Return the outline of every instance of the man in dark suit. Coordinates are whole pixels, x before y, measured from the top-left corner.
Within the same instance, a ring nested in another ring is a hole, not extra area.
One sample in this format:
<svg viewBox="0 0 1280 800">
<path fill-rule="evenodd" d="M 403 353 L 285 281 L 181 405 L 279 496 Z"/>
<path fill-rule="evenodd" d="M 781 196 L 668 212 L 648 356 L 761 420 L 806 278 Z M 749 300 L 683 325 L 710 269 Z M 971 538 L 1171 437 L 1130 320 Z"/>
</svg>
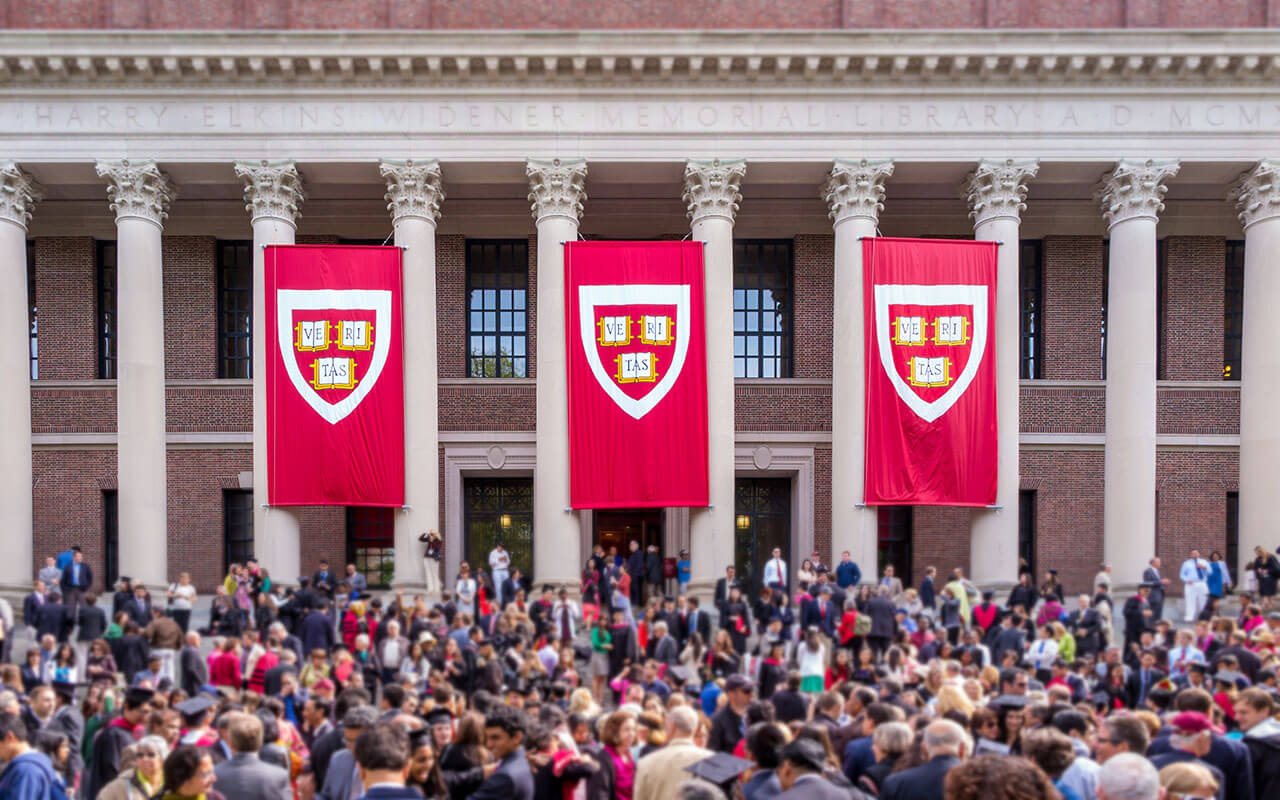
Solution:
<svg viewBox="0 0 1280 800">
<path fill-rule="evenodd" d="M 967 756 L 967 737 L 964 730 L 953 721 L 943 719 L 932 722 L 925 729 L 923 745 L 929 760 L 920 766 L 894 774 L 886 779 L 880 795 L 881 800 L 942 800 L 944 779 L 948 771 L 961 764 Z"/>
<path fill-rule="evenodd" d="M 825 751 L 819 743 L 811 739 L 799 738 L 786 745 L 779 753 L 781 760 L 776 772 L 783 792 L 777 796 L 777 800 L 846 800 L 850 797 L 848 789 L 838 788 L 822 775 L 825 764 Z"/>
<path fill-rule="evenodd" d="M 871 618 L 871 629 L 867 637 L 869 646 L 877 658 L 885 652 L 896 631 L 895 613 L 896 609 L 889 595 L 891 590 L 886 585 L 880 585 L 866 605 L 865 611 Z"/>
<path fill-rule="evenodd" d="M 67 607 L 62 603 L 60 594 L 55 590 L 48 595 L 48 600 L 39 608 L 37 615 L 37 639 L 41 638 L 46 635 L 53 635 L 60 644 L 66 642 L 72 628 L 74 621 Z"/>
<path fill-rule="evenodd" d="M 326 601 L 321 600 L 318 606 L 311 609 L 303 619 L 299 629 L 301 642 L 304 653 L 309 654 L 318 649 L 324 650 L 327 654 L 332 648 L 335 641 L 335 634 L 332 621 L 326 613 L 327 605 Z"/>
<path fill-rule="evenodd" d="M 713 601 L 717 610 L 721 608 L 727 600 L 729 596 L 731 588 L 735 586 L 741 587 L 735 577 L 735 567 L 731 565 L 725 568 L 725 577 L 718 579 L 715 588 Z"/>
<path fill-rule="evenodd" d="M 1151 629 L 1157 616 L 1150 598 L 1159 582 L 1150 582 L 1139 585 L 1137 593 L 1126 600 L 1122 610 L 1124 621 L 1124 647 L 1123 654 L 1126 659 L 1130 656 L 1134 646 L 1140 639 L 1143 632 Z"/>
<path fill-rule="evenodd" d="M 1101 617 L 1097 610 L 1091 606 L 1091 598 L 1087 594 L 1078 596 L 1078 608 L 1067 615 L 1066 626 L 1073 633 L 1077 646 L 1077 654 L 1093 656 L 1101 649 Z"/>
<path fill-rule="evenodd" d="M 421 800 L 422 795 L 417 789 L 405 785 L 411 751 L 410 737 L 400 726 L 387 722 L 376 725 L 360 734 L 355 743 L 355 760 L 359 771 L 361 783 L 367 789 L 359 800 Z M 421 731 L 426 736 L 430 736 L 430 731 Z"/>
<path fill-rule="evenodd" d="M 674 638 L 669 633 L 669 626 L 665 620 L 654 624 L 654 633 L 655 639 L 651 643 L 653 647 L 653 659 L 669 667 L 677 665 L 679 660 L 679 648 Z"/>
<path fill-rule="evenodd" d="M 1147 650 L 1142 653 L 1140 660 L 1140 668 L 1133 671 L 1126 682 L 1126 691 L 1128 695 L 1129 706 L 1136 709 L 1141 709 L 1148 695 L 1165 676 L 1163 671 L 1156 668 L 1157 656 L 1153 651 Z"/>
<path fill-rule="evenodd" d="M 645 564 L 644 553 L 638 541 L 632 540 L 629 545 L 630 549 L 626 564 L 628 573 L 632 579 L 630 587 L 630 599 L 633 607 L 639 607 L 643 602 L 643 586 L 645 574 Z"/>
<path fill-rule="evenodd" d="M 263 744 L 263 726 L 261 720 L 252 714 L 235 712 L 228 724 L 228 741 L 232 754 L 230 758 L 215 767 L 216 782 L 222 787 L 219 791 L 227 797 L 244 798 L 248 800 L 291 800 L 292 796 L 288 772 L 274 765 L 261 761 L 257 755 Z"/>
<path fill-rule="evenodd" d="M 317 592 L 320 592 L 332 597 L 336 579 L 336 577 L 329 567 L 329 563 L 325 559 L 321 559 L 318 564 L 319 568 L 313 576 L 311 583 Z"/>
<path fill-rule="evenodd" d="M 1153 613 L 1153 622 L 1162 618 L 1163 605 L 1165 597 L 1165 586 L 1169 583 L 1169 579 L 1162 577 L 1160 571 L 1162 565 L 1160 557 L 1153 557 L 1149 562 L 1149 566 L 1143 572 L 1143 583 L 1151 585 L 1150 595 L 1148 599 Z"/>
<path fill-rule="evenodd" d="M 1016 653 L 1021 657 L 1025 643 L 1025 631 L 1022 626 L 1024 621 L 1022 616 L 1017 613 L 1005 616 L 995 637 L 991 652 L 993 663 L 997 666 L 1001 665 L 1004 654 L 1011 651 Z"/>
<path fill-rule="evenodd" d="M 47 726 L 48 730 L 56 731 L 67 736 L 70 755 L 69 767 L 72 774 L 78 774 L 83 771 L 84 765 L 81 749 L 85 726 L 85 720 L 75 704 L 76 684 L 62 681 L 53 681 L 52 686 L 57 702 L 57 708 Z"/>
<path fill-rule="evenodd" d="M 534 800 L 533 779 L 523 745 L 529 721 L 523 711 L 507 706 L 497 706 L 485 716 L 485 741 L 487 749 L 498 759 L 498 767 L 471 796 L 471 800 Z"/>
<path fill-rule="evenodd" d="M 711 621 L 710 614 L 700 608 L 700 601 L 695 597 L 688 597 L 688 614 L 685 624 L 686 628 L 685 635 L 686 640 L 688 633 L 697 632 L 703 641 L 704 646 L 711 646 Z"/>
<path fill-rule="evenodd" d="M 184 648 L 179 652 L 177 677 L 180 687 L 191 697 L 195 697 L 201 687 L 208 682 L 207 662 L 201 656 L 199 651 L 201 639 L 198 633 L 191 631 L 186 634 Z"/>
<path fill-rule="evenodd" d="M 89 590 L 93 583 L 93 575 L 91 567 L 83 561 L 83 555 L 78 548 L 73 548 L 73 557 L 71 562 L 64 568 L 59 582 L 65 602 L 74 620 L 78 609 L 82 602 L 83 594 Z"/>
<path fill-rule="evenodd" d="M 805 605 L 808 609 L 808 614 L 802 612 L 802 625 L 806 630 L 810 627 L 816 627 L 828 638 L 834 638 L 834 634 L 836 623 L 839 613 L 831 599 L 831 590 L 824 585 L 815 598 L 805 601 Z"/>
<path fill-rule="evenodd" d="M 37 628 L 38 622 L 38 612 L 46 601 L 46 584 L 41 580 L 37 579 L 33 585 L 33 591 L 25 596 L 23 604 L 23 622 L 33 631 Z"/>
<path fill-rule="evenodd" d="M 78 627 L 77 636 L 77 641 L 87 644 L 97 639 L 102 638 L 108 625 L 106 611 L 96 606 L 97 595 L 91 591 L 84 594 L 84 601 L 77 612 L 76 621 Z"/>
</svg>

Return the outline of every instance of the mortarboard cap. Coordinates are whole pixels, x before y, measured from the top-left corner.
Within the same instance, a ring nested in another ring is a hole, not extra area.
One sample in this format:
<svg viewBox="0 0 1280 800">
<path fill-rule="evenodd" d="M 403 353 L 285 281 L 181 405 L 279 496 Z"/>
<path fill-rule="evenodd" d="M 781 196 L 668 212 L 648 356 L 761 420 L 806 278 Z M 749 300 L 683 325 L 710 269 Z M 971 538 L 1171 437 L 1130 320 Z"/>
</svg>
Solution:
<svg viewBox="0 0 1280 800">
<path fill-rule="evenodd" d="M 74 699 L 75 693 L 78 686 L 74 683 L 65 681 L 55 680 L 51 682 L 51 687 L 56 694 L 65 698 Z"/>
<path fill-rule="evenodd" d="M 1017 695 L 1007 694 L 995 697 L 990 701 L 988 705 L 995 708 L 1023 708 L 1030 704 L 1030 698 L 1025 695 Z"/>
<path fill-rule="evenodd" d="M 411 750 L 416 750 L 417 748 L 432 744 L 430 727 L 426 727 L 418 729 L 407 731 Z"/>
<path fill-rule="evenodd" d="M 183 715 L 184 719 L 191 720 L 197 719 L 211 708 L 216 705 L 216 701 L 210 697 L 204 696 L 196 696 L 175 705 L 175 709 Z"/>
<path fill-rule="evenodd" d="M 426 715 L 426 721 L 427 725 L 431 726 L 447 724 L 452 724 L 453 718 L 451 712 L 445 708 L 439 707 L 434 709 Z"/>
<path fill-rule="evenodd" d="M 826 753 L 822 745 L 812 739 L 806 738 L 797 738 L 785 746 L 780 752 L 780 757 L 784 760 L 802 763 L 816 771 L 822 771 L 826 765 Z"/>
<path fill-rule="evenodd" d="M 132 687 L 126 690 L 125 697 L 126 705 L 132 707 L 137 707 L 145 704 L 151 701 L 155 693 L 153 689 L 142 687 Z"/>
<path fill-rule="evenodd" d="M 754 762 L 739 758 L 726 753 L 717 753 L 709 757 L 686 766 L 685 771 L 719 786 L 731 782 L 744 772 L 754 766 Z"/>
<path fill-rule="evenodd" d="M 756 688 L 753 681 L 749 676 L 735 673 L 727 678 L 725 685 L 725 691 L 741 690 L 752 691 Z"/>
</svg>

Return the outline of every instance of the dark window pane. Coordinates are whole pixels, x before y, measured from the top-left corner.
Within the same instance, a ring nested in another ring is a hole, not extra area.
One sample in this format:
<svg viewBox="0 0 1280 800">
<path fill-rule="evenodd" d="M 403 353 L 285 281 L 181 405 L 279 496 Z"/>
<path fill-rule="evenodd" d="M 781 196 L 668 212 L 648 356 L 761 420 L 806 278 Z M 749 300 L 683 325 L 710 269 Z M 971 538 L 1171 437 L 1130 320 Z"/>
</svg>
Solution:
<svg viewBox="0 0 1280 800">
<path fill-rule="evenodd" d="M 1033 576 L 1037 575 L 1036 566 L 1036 492 L 1032 490 L 1019 491 L 1019 556 Z"/>
<path fill-rule="evenodd" d="M 1224 353 L 1223 376 L 1224 380 L 1240 380 L 1241 372 L 1241 360 L 1244 288 L 1244 257 L 1245 243 L 1241 241 L 1227 241 L 1226 246 L 1224 293 L 1224 336 L 1223 345 Z M 1234 567 L 1234 561 L 1227 562 Z"/>
<path fill-rule="evenodd" d="M 754 597 L 761 587 L 763 566 L 775 548 L 781 549 L 784 559 L 791 560 L 791 478 L 740 478 L 735 481 L 735 568 L 737 577 L 749 591 L 746 596 Z"/>
<path fill-rule="evenodd" d="M 117 299 L 117 250 L 116 241 L 97 241 L 97 315 L 98 377 L 102 379 L 113 379 L 117 377 L 116 365 Z"/>
<path fill-rule="evenodd" d="M 116 490 L 102 490 L 103 511 L 104 586 L 114 586 L 119 576 L 118 565 L 119 548 L 118 543 L 118 495 Z"/>
<path fill-rule="evenodd" d="M 488 570 L 488 554 L 500 540 L 510 555 L 511 566 L 527 575 L 532 574 L 533 532 L 532 478 L 480 478 L 464 478 L 464 526 L 463 559 L 477 568 Z"/>
<path fill-rule="evenodd" d="M 886 566 L 893 566 L 897 577 L 901 580 L 904 586 L 911 585 L 912 543 L 912 507 L 882 506 L 877 509 L 878 519 L 878 541 L 877 574 L 882 574 Z"/>
<path fill-rule="evenodd" d="M 1043 321 L 1043 276 L 1042 243 L 1039 239 L 1020 242 L 1020 331 L 1021 335 L 1020 352 L 1020 377 L 1024 379 L 1037 379 L 1043 377 L 1043 354 L 1044 350 Z"/>
<path fill-rule="evenodd" d="M 251 243 L 241 241 L 218 241 L 218 295 L 219 378 L 252 378 L 252 278 L 253 272 Z"/>
<path fill-rule="evenodd" d="M 224 573 L 231 563 L 243 564 L 254 556 L 253 504 L 253 494 L 251 490 L 223 490 L 224 514 Z"/>
<path fill-rule="evenodd" d="M 395 554 L 394 547 L 394 508 L 347 507 L 346 512 L 346 542 L 347 562 L 355 564 L 357 571 L 364 575 L 370 587 L 385 588 L 390 586 L 394 573 Z"/>
<path fill-rule="evenodd" d="M 37 317 L 36 293 L 35 250 L 34 240 L 27 240 L 26 245 L 26 259 L 27 293 L 29 324 L 29 356 L 30 362 L 29 379 L 34 380 L 39 378 L 38 362 Z"/>
<path fill-rule="evenodd" d="M 734 243 L 734 323 L 735 377 L 792 377 L 793 307 L 793 254 L 791 241 L 765 241 L 739 240 Z"/>
<path fill-rule="evenodd" d="M 488 241 L 471 239 L 467 244 L 467 330 L 468 342 L 467 373 L 469 377 L 526 377 L 525 355 L 527 334 L 527 313 L 526 308 L 528 257 L 527 240 Z M 500 340 L 495 334 L 504 333 Z"/>
</svg>

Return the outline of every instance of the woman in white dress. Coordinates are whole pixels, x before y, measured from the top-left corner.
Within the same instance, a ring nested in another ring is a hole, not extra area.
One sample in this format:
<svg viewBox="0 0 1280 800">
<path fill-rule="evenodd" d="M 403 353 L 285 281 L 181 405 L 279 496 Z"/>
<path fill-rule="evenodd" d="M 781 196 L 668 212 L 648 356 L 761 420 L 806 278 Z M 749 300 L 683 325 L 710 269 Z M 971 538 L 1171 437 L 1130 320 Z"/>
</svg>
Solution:
<svg viewBox="0 0 1280 800">
<path fill-rule="evenodd" d="M 466 611 L 474 620 L 476 612 L 476 603 L 477 585 L 476 581 L 471 575 L 470 568 L 468 562 L 461 562 L 455 588 L 457 608 L 459 612 Z"/>
</svg>

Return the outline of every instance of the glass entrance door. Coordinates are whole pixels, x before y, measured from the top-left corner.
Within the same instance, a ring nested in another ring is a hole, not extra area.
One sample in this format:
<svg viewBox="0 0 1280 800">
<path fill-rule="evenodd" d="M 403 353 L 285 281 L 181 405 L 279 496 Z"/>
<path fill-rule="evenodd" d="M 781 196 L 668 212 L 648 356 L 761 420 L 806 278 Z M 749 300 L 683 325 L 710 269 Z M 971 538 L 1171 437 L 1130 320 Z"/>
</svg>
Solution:
<svg viewBox="0 0 1280 800">
<path fill-rule="evenodd" d="M 664 520 L 665 514 L 663 509 L 641 509 L 625 510 L 597 510 L 594 514 L 594 544 L 600 544 L 604 549 L 606 554 L 610 554 L 613 547 L 625 559 L 629 552 L 629 541 L 639 541 L 642 551 L 646 551 L 649 545 L 656 545 L 659 549 L 659 555 L 664 557 Z"/>
<path fill-rule="evenodd" d="M 736 483 L 735 538 L 735 562 L 736 576 L 749 597 L 755 597 L 763 583 L 762 576 L 763 564 L 769 559 L 773 549 L 778 548 L 789 563 L 792 557 L 791 542 L 791 478 L 739 478 Z M 714 572 L 718 577 L 723 576 L 724 565 L 718 565 Z M 793 576 L 799 565 L 788 563 L 788 569 Z"/>
</svg>

